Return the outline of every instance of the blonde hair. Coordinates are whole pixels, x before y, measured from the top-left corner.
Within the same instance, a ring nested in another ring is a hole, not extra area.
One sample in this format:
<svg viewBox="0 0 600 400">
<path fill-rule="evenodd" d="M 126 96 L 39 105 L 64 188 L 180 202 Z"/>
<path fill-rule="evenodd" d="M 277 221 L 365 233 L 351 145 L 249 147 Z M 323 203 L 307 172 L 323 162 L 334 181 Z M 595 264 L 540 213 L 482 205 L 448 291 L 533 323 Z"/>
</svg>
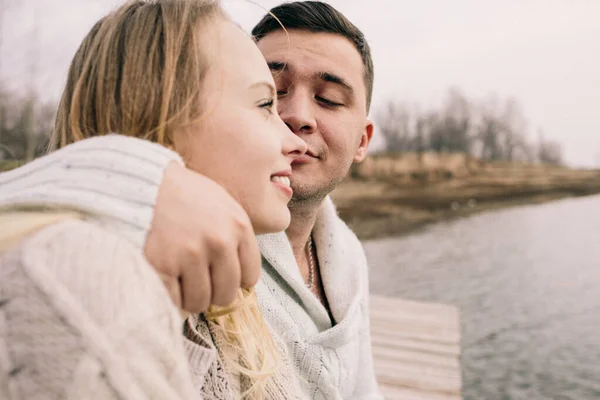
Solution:
<svg viewBox="0 0 600 400">
<path fill-rule="evenodd" d="M 219 18 L 228 19 L 217 0 L 157 0 L 151 1 L 135 0 L 128 2 L 96 23 L 81 44 L 73 59 L 68 73 L 66 85 L 59 105 L 50 147 L 55 149 L 88 137 L 114 133 L 145 139 L 165 145 L 173 145 L 173 132 L 192 122 L 202 114 L 202 85 L 209 66 L 209 61 L 202 50 L 203 44 L 207 43 L 206 31 L 213 27 L 212 23 Z"/>
<path fill-rule="evenodd" d="M 210 64 L 202 45 L 207 43 L 207 32 L 219 18 L 228 19 L 217 0 L 139 0 L 128 2 L 99 21 L 86 36 L 71 63 L 65 88 L 59 106 L 49 149 L 57 149 L 79 140 L 109 133 L 115 133 L 149 140 L 169 147 L 173 146 L 173 134 L 199 119 L 203 113 L 202 85 Z M 224 341 L 216 340 L 221 357 L 232 374 L 237 373 L 249 388 L 242 394 L 242 398 L 263 398 L 267 382 L 277 371 L 281 363 L 280 355 L 258 306 L 254 290 L 240 290 L 236 302 L 228 308 L 213 307 L 204 315 L 222 334 Z"/>
</svg>

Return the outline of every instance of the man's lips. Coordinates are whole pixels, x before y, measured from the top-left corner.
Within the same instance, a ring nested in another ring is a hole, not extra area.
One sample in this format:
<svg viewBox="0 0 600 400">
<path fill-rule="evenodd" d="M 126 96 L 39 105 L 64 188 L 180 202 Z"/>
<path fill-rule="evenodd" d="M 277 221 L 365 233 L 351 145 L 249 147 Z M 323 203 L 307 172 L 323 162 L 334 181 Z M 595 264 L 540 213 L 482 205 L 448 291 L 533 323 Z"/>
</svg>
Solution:
<svg viewBox="0 0 600 400">
<path fill-rule="evenodd" d="M 306 164 L 312 162 L 313 162 L 319 158 L 313 153 L 314 152 L 308 151 L 306 153 L 292 161 L 292 165 L 297 165 Z"/>
<path fill-rule="evenodd" d="M 292 161 L 292 166 L 297 165 L 307 164 L 308 163 L 313 162 L 317 159 L 307 154 L 305 154 L 297 158 Z"/>
</svg>

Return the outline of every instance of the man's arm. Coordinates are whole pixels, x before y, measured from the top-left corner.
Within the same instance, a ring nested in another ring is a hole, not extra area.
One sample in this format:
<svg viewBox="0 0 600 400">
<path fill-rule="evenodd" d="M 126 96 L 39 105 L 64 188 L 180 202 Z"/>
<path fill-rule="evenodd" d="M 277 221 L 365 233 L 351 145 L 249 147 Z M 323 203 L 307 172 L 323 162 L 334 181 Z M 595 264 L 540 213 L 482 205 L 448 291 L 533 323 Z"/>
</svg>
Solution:
<svg viewBox="0 0 600 400">
<path fill-rule="evenodd" d="M 47 207 L 82 211 L 93 222 L 126 238 L 143 251 L 151 265 L 160 273 L 175 303 L 189 311 L 198 312 L 206 310 L 209 304 L 226 305 L 232 301 L 238 288 L 253 286 L 258 279 L 260 268 L 260 254 L 248 216 L 242 208 L 220 185 L 183 167 L 183 161 L 176 153 L 154 143 L 120 135 L 108 135 L 84 140 L 65 147 L 15 170 L 0 174 L 0 208 Z"/>
<path fill-rule="evenodd" d="M 150 142 L 119 135 L 109 135 L 87 139 L 77 142 L 31 162 L 17 169 L 0 174 L 0 207 L 49 207 L 75 209 L 93 216 L 101 223 L 106 223 L 113 231 L 117 226 L 121 235 L 125 236 L 135 245 L 142 249 L 151 224 L 158 193 L 165 171 L 171 162 L 183 165 L 181 158 L 174 152 Z"/>
</svg>

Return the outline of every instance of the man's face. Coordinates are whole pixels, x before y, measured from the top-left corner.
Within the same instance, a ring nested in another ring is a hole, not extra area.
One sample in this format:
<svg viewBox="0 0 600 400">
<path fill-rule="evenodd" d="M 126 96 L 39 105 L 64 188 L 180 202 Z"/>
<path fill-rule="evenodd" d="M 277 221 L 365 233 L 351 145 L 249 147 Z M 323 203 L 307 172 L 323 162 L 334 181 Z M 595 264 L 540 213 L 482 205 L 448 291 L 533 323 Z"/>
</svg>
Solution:
<svg viewBox="0 0 600 400">
<path fill-rule="evenodd" d="M 293 173 L 291 181 L 294 195 L 290 208 L 297 202 L 315 201 L 319 202 L 343 180 L 353 162 L 359 162 L 364 159 L 373 129 L 372 123 L 367 119 L 366 90 L 362 58 L 351 41 L 340 35 L 327 33 L 313 33 L 302 30 L 289 30 L 289 37 L 282 31 L 271 32 L 258 42 L 258 46 L 270 67 L 277 87 L 279 101 L 278 112 L 287 126 L 308 144 L 308 153 L 292 162 Z"/>
</svg>

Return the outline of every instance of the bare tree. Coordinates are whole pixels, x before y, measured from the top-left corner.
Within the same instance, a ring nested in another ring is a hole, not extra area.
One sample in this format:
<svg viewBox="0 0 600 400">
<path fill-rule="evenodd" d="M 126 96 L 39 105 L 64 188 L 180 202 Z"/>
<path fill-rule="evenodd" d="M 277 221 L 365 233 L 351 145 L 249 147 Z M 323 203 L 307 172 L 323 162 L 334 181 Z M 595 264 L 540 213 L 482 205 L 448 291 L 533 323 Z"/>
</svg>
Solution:
<svg viewBox="0 0 600 400">
<path fill-rule="evenodd" d="M 515 151 L 517 147 L 518 138 L 520 134 L 519 128 L 521 114 L 518 105 L 514 99 L 509 99 L 506 103 L 501 120 L 502 131 L 500 140 L 503 153 L 503 159 L 507 161 L 513 161 L 515 155 Z"/>
<path fill-rule="evenodd" d="M 486 160 L 496 161 L 500 160 L 507 161 L 521 161 L 534 162 L 532 147 L 527 140 L 528 125 L 521 106 L 514 98 L 508 98 L 502 106 L 496 96 L 491 96 L 479 104 L 479 112 L 476 130 L 476 138 L 478 142 L 479 157 Z"/>
<path fill-rule="evenodd" d="M 417 154 L 419 163 L 423 162 L 422 161 L 422 157 L 423 153 L 427 150 L 427 135 L 426 131 L 428 124 L 427 117 L 418 112 L 416 119 L 415 127 L 414 148 Z"/>
<path fill-rule="evenodd" d="M 390 99 L 378 115 L 379 129 L 385 141 L 386 150 L 392 152 L 414 151 L 419 155 L 426 151 L 445 152 L 456 152 L 475 155 L 484 160 L 497 161 L 516 161 L 533 163 L 537 160 L 555 164 L 562 162 L 562 148 L 558 143 L 541 139 L 534 146 L 528 137 L 528 124 L 521 106 L 516 99 L 510 98 L 502 102 L 494 95 L 476 103 L 472 102 L 458 89 L 451 87 L 441 108 L 428 111 L 424 113 L 416 106 L 410 108 L 405 104 Z"/>
<path fill-rule="evenodd" d="M 501 160 L 503 157 L 501 138 L 503 128 L 500 122 L 498 100 L 496 96 L 490 96 L 479 105 L 479 120 L 476 137 L 480 144 L 480 158 L 487 160 L 494 161 Z"/>
<path fill-rule="evenodd" d="M 444 139 L 443 149 L 452 152 L 470 153 L 471 143 L 471 139 L 470 135 L 472 114 L 470 104 L 462 92 L 455 88 L 451 88 L 448 93 L 445 105 L 442 111 L 441 121 L 442 125 L 441 129 Z"/>
<path fill-rule="evenodd" d="M 39 101 L 36 84 L 38 80 L 40 58 L 39 29 L 39 7 L 33 7 L 33 27 L 28 35 L 28 47 L 27 61 L 29 65 L 28 71 L 28 86 L 22 93 L 9 89 L 5 80 L 3 59 L 5 42 L 4 27 L 6 12 L 16 9 L 12 6 L 17 6 L 22 3 L 0 0 L 0 159 L 23 159 L 28 161 L 39 155 L 41 144 L 47 141 L 49 124 L 52 120 L 55 106 L 51 103 L 45 104 Z"/>
<path fill-rule="evenodd" d="M 563 151 L 562 147 L 558 142 L 551 140 L 545 140 L 544 134 L 541 129 L 538 133 L 538 160 L 540 163 L 554 165 L 563 165 Z"/>
<path fill-rule="evenodd" d="M 407 106 L 393 100 L 389 100 L 386 104 L 381 112 L 377 116 L 379 130 L 385 142 L 385 147 L 388 152 L 405 152 L 410 150 L 410 145 L 412 136 L 411 131 L 411 116 Z"/>
<path fill-rule="evenodd" d="M 54 102 L 41 103 L 36 97 L 28 96 L 19 96 L 14 93 L 9 93 L 5 91 L 0 91 L 0 95 L 3 101 L 7 104 L 4 134 L 0 148 L 0 160 L 4 159 L 13 160 L 24 160 L 37 157 L 43 153 L 52 129 L 56 106 Z M 36 122 L 34 126 L 33 121 Z"/>
<path fill-rule="evenodd" d="M 5 5 L 5 0 L 0 0 L 0 147 L 4 147 L 3 140 L 4 132 L 6 128 L 6 117 L 5 103 L 4 101 L 5 97 L 3 85 L 3 67 L 2 62 L 3 58 L 4 30 L 4 18 L 6 3 Z M 0 150 L 0 161 L 2 158 L 2 150 Z"/>
<path fill-rule="evenodd" d="M 416 120 L 421 123 L 421 130 L 426 126 L 428 143 L 428 149 L 437 152 L 447 151 L 452 152 L 470 153 L 472 141 L 471 133 L 472 123 L 472 116 L 471 105 L 464 95 L 458 89 L 453 88 L 449 90 L 444 106 L 439 110 L 431 111 L 424 117 Z"/>
</svg>

